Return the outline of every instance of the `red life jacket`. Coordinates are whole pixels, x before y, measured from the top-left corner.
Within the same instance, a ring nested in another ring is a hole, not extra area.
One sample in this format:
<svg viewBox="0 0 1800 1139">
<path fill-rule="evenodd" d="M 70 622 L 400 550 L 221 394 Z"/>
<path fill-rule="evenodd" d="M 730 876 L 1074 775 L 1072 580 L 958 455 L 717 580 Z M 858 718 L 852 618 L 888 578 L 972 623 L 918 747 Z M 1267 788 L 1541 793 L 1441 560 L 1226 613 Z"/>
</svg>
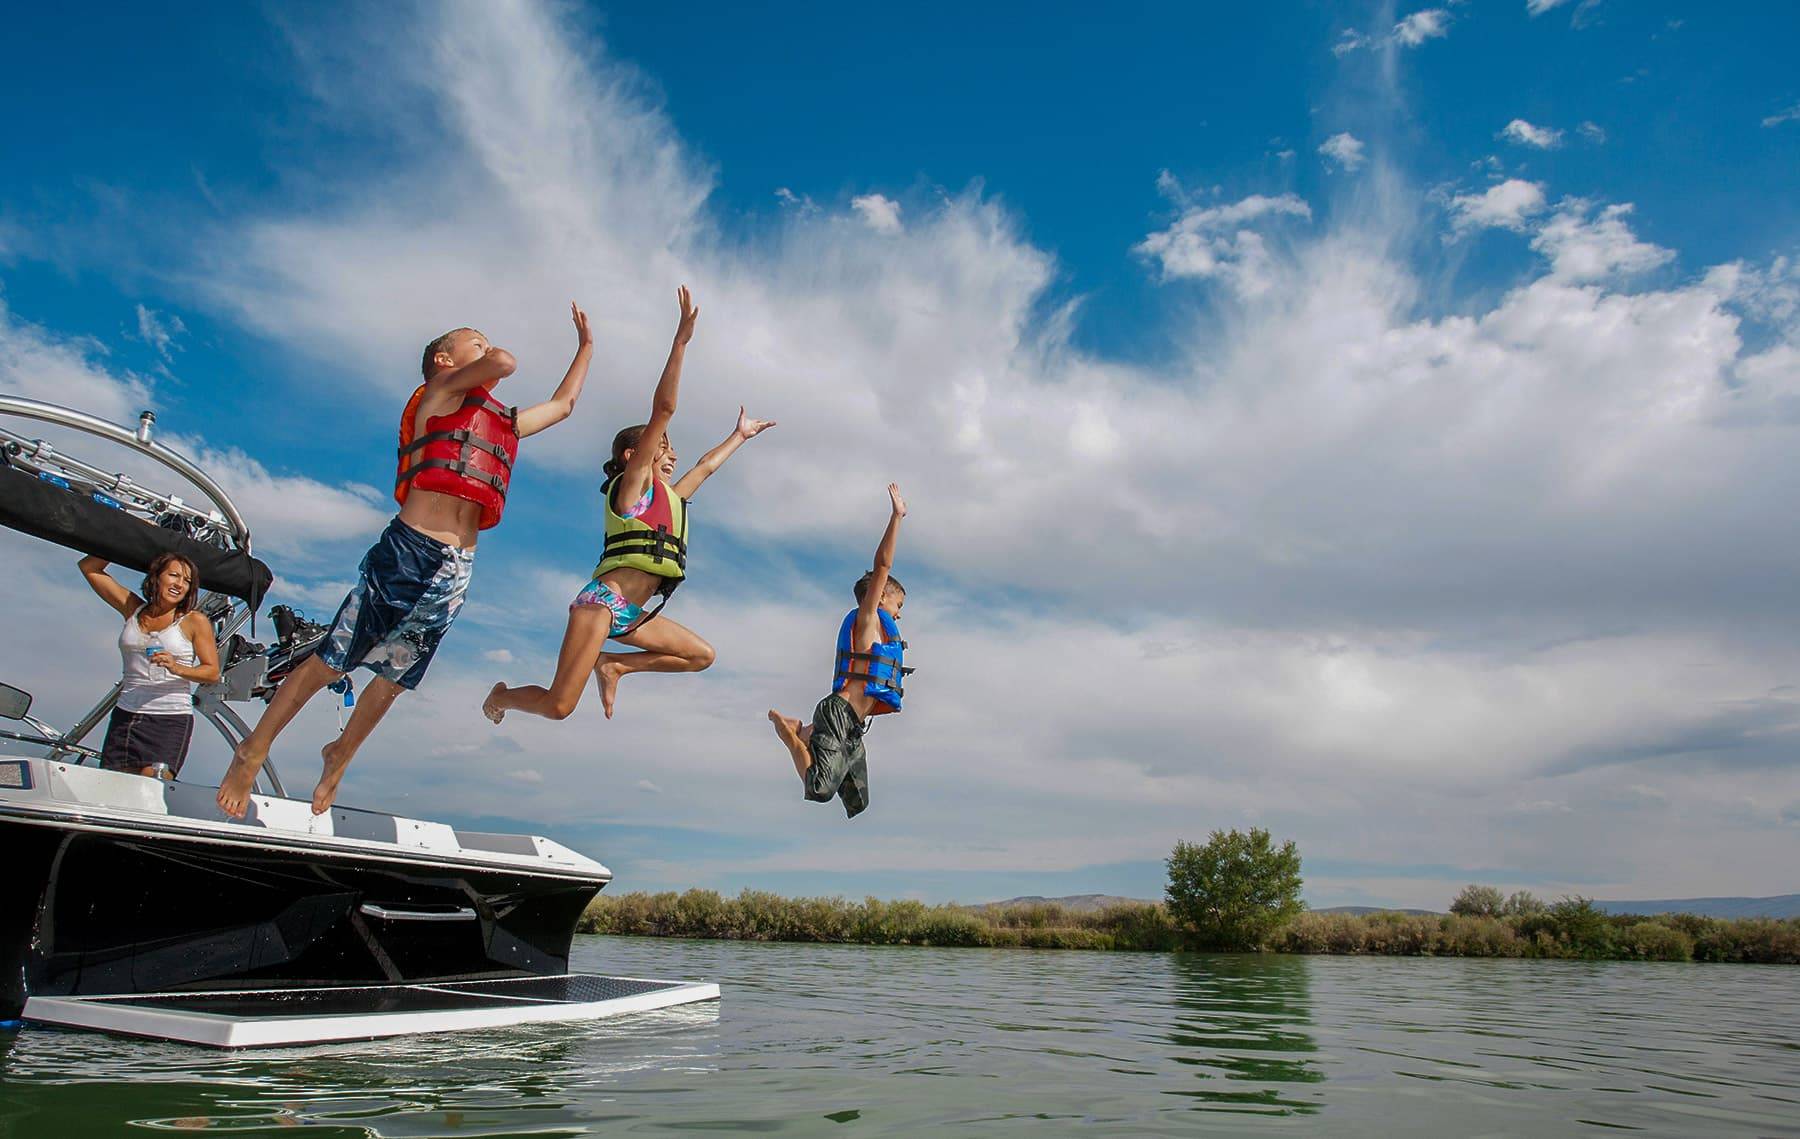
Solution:
<svg viewBox="0 0 1800 1139">
<path fill-rule="evenodd" d="M 507 408 L 492 398 L 486 387 L 470 390 L 461 406 L 451 414 L 429 417 L 423 433 L 414 438 L 417 409 L 427 387 L 422 384 L 409 399 L 400 421 L 395 497 L 403 506 L 410 489 L 432 491 L 478 503 L 482 508 L 479 529 L 493 528 L 500 521 L 518 442 L 515 408 Z"/>
</svg>

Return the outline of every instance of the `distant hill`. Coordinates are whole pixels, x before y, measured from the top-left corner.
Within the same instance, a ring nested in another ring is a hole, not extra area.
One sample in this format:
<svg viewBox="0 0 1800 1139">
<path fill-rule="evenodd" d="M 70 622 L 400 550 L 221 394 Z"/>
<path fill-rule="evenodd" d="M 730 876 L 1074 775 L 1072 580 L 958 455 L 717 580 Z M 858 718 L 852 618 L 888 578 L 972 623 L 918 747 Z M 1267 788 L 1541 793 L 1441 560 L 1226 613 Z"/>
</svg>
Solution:
<svg viewBox="0 0 1800 1139">
<path fill-rule="evenodd" d="M 1376 913 L 1394 912 L 1412 915 L 1437 915 L 1442 912 L 1422 909 L 1369 906 L 1346 905 L 1317 909 L 1312 912 L 1328 914 L 1335 914 L 1339 913 L 1360 916 Z"/>
<path fill-rule="evenodd" d="M 1674 913 L 1685 913 L 1718 918 L 1742 918 L 1755 917 L 1788 918 L 1800 917 L 1800 893 L 1768 897 L 1720 897 L 1665 900 L 1617 901 L 1596 901 L 1595 905 L 1609 913 L 1650 915 Z"/>
<path fill-rule="evenodd" d="M 1092 912 L 1119 905 L 1138 905 L 1155 904 L 1150 900 L 1100 894 L 1084 894 L 1058 897 L 1022 896 L 1000 901 L 979 904 L 971 907 L 975 909 L 991 909 L 1020 906 L 1054 904 L 1073 912 Z"/>
</svg>

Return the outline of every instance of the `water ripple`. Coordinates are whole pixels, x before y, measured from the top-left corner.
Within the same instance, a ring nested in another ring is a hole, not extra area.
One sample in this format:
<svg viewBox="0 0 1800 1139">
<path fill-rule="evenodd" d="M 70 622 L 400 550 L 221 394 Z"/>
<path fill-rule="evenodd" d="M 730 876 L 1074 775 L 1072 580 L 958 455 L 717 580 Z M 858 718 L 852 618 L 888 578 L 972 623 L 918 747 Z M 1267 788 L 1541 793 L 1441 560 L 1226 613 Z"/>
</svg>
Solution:
<svg viewBox="0 0 1800 1139">
<path fill-rule="evenodd" d="M 261 1134 L 305 1125 L 313 1136 L 547 1136 L 714 1131 L 825 1134 L 993 1133 L 1081 1125 L 1113 1134 L 1530 1135 L 1625 1129 L 1663 1135 L 1798 1135 L 1800 971 L 1778 967 L 1396 959 L 1233 957 L 765 945 L 584 938 L 577 965 L 599 971 L 719 980 L 725 1000 L 613 1022 L 230 1054 L 39 1028 L 0 1038 L 0 1135 L 115 1134 L 123 1127 Z"/>
</svg>

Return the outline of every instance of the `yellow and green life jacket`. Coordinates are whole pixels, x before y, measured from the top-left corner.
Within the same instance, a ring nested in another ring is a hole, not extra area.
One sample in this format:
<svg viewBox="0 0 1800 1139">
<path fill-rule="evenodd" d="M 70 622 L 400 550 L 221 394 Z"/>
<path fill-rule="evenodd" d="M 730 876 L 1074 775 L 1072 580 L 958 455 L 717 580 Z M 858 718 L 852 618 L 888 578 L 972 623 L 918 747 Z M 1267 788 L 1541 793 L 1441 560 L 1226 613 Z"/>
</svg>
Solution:
<svg viewBox="0 0 1800 1139">
<path fill-rule="evenodd" d="M 614 500 L 616 478 L 608 480 L 603 488 L 605 507 L 605 532 L 603 554 L 592 575 L 597 579 L 617 568 L 632 568 L 664 578 L 658 592 L 666 598 L 685 577 L 687 554 L 687 504 L 669 485 L 653 478 L 650 504 L 638 517 L 628 518 L 620 515 Z"/>
</svg>

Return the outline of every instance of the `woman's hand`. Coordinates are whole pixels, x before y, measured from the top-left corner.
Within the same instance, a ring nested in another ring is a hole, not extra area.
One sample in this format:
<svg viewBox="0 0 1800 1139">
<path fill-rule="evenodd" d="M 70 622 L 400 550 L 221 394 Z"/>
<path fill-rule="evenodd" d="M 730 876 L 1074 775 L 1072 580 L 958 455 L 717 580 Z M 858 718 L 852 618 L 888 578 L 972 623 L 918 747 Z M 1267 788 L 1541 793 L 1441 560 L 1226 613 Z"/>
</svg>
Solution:
<svg viewBox="0 0 1800 1139">
<path fill-rule="evenodd" d="M 165 650 L 159 650 L 150 656 L 149 661 L 152 665 L 158 666 L 175 675 L 180 676 L 180 671 L 181 666 L 174 656 Z"/>
<path fill-rule="evenodd" d="M 699 310 L 693 303 L 689 289 L 685 285 L 678 287 L 678 300 L 681 315 L 675 338 L 676 343 L 686 345 L 691 339 Z"/>
<path fill-rule="evenodd" d="M 907 507 L 898 487 L 897 483 L 890 483 L 887 488 L 890 498 L 893 515 L 897 518 L 904 518 L 907 513 Z"/>
<path fill-rule="evenodd" d="M 578 351 L 585 349 L 591 349 L 593 345 L 593 339 L 587 315 L 573 300 L 570 307 L 573 321 L 578 337 Z"/>
<path fill-rule="evenodd" d="M 763 431 L 776 425 L 776 421 L 767 421 L 748 417 L 743 406 L 741 405 L 735 433 L 741 439 L 746 441 L 754 437 Z"/>
</svg>

